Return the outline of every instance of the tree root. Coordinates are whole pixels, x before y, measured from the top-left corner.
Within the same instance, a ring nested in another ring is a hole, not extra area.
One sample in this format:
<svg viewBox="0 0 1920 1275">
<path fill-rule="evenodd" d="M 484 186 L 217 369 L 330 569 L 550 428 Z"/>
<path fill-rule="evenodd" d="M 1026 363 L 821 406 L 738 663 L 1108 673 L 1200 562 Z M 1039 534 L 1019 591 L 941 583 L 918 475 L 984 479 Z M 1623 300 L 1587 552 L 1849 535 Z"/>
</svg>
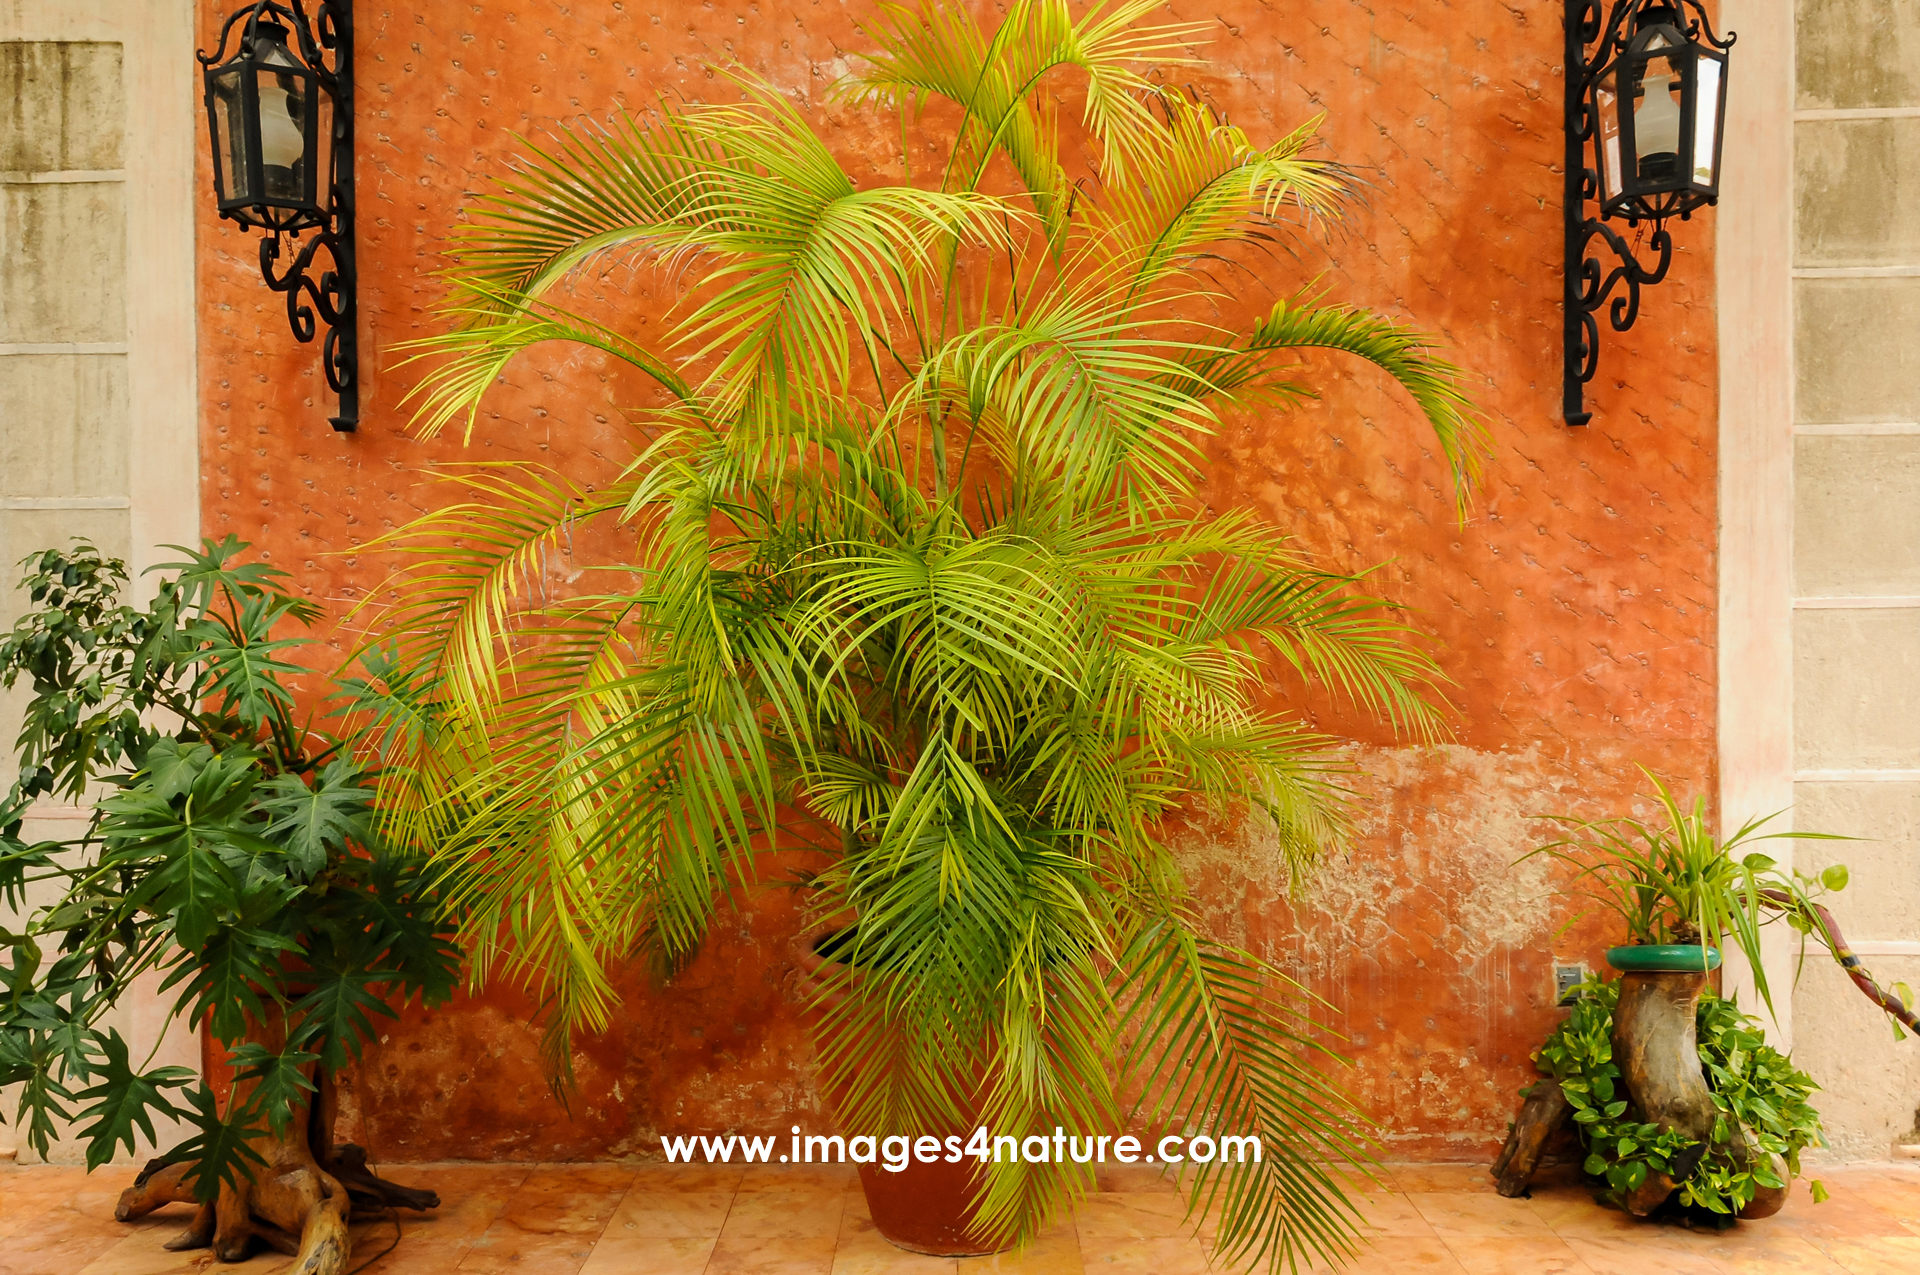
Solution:
<svg viewBox="0 0 1920 1275">
<path fill-rule="evenodd" d="M 349 1220 L 387 1215 L 395 1207 L 423 1211 L 439 1207 L 438 1194 L 386 1181 L 368 1170 L 366 1151 L 355 1145 L 330 1142 L 337 1102 L 332 1077 L 322 1072 L 304 1120 L 296 1120 L 283 1137 L 267 1133 L 252 1140 L 252 1147 L 265 1162 L 235 1184 L 223 1182 L 215 1202 L 200 1205 L 187 1229 L 164 1246 L 171 1251 L 210 1247 L 222 1262 L 244 1261 L 259 1244 L 296 1258 L 284 1275 L 342 1275 L 350 1254 Z M 114 1215 L 120 1222 L 140 1217 L 170 1202 L 195 1202 L 194 1185 L 185 1180 L 191 1165 L 170 1153 L 148 1163 L 119 1199 Z"/>
</svg>

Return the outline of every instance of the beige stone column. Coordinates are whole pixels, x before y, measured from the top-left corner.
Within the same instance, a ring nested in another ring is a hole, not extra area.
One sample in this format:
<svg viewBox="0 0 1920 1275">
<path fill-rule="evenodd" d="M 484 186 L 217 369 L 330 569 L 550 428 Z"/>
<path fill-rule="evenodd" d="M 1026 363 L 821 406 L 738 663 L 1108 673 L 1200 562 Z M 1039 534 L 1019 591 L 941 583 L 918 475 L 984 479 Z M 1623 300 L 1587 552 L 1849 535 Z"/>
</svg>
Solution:
<svg viewBox="0 0 1920 1275">
<path fill-rule="evenodd" d="M 0 447 L 0 624 L 10 625 L 23 602 L 11 588 L 21 556 L 79 535 L 127 559 L 136 573 L 167 556 L 160 543 L 193 543 L 198 529 L 193 199 L 197 93 L 190 0 L 0 0 L 0 176 Z M 158 1043 L 156 1061 L 198 1065 L 198 1046 L 189 1028 L 167 1025 L 155 985 L 111 1019 L 141 1059 Z M 37 808 L 25 831 L 29 837 L 71 835 L 85 811 L 50 805 Z M 18 692 L 0 707 L 0 737 L 10 743 L 17 725 Z M 11 752 L 0 748 L 0 781 L 12 781 Z M 79 1147 L 62 1141 L 54 1157 L 77 1159 Z M 0 1129 L 0 1148 L 16 1144 L 12 1124 Z M 182 1134 L 160 1128 L 159 1142 L 168 1146 Z M 10 1115 L 17 1095 L 0 1094 Z"/>
</svg>

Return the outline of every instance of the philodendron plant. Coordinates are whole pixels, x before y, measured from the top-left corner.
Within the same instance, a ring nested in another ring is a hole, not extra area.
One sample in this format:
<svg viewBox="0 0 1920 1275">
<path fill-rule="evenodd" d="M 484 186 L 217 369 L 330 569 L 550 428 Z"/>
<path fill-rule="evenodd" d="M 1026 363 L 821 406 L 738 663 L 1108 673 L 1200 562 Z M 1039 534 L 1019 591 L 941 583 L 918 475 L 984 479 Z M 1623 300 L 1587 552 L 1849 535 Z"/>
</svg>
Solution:
<svg viewBox="0 0 1920 1275">
<path fill-rule="evenodd" d="M 469 206 L 452 246 L 445 333 L 426 342 L 419 431 L 469 423 L 510 360 L 542 341 L 592 346 L 650 381 L 617 482 L 526 467 L 471 469 L 464 496 L 388 541 L 413 557 L 377 618 L 420 683 L 443 688 L 433 729 L 386 791 L 419 840 L 466 871 L 475 951 L 533 979 L 554 1008 L 552 1046 L 608 1022 L 614 963 L 641 952 L 674 970 L 766 853 L 807 854 L 806 895 L 818 916 L 858 919 L 817 1050 L 844 1127 L 887 1136 L 985 1124 L 998 1134 L 1109 1133 L 1140 1126 L 1259 1136 L 1263 1161 L 1187 1167 L 1192 1204 L 1216 1211 L 1221 1254 L 1274 1267 L 1347 1251 L 1359 1233 L 1338 1169 L 1364 1160 L 1363 1122 L 1332 1085 L 1299 989 L 1266 960 L 1205 933 L 1162 820 L 1208 803 L 1270 822 L 1297 872 L 1347 830 L 1349 752 L 1302 721 L 1300 696 L 1326 692 L 1418 738 L 1436 734 L 1438 670 L 1397 611 L 1253 510 L 1206 504 L 1204 438 L 1221 420 L 1256 415 L 1284 432 L 1308 349 L 1370 362 L 1406 394 L 1460 483 L 1483 446 L 1455 370 L 1402 322 L 1308 295 L 1248 304 L 1280 243 L 1341 209 L 1349 177 L 1316 151 L 1312 125 L 1261 141 L 1147 72 L 1181 67 L 1204 30 L 1149 22 L 1158 0 L 1070 8 L 1061 0 L 1013 0 L 983 29 L 964 5 L 881 6 L 868 30 L 873 49 L 834 91 L 847 110 L 897 117 L 908 169 L 855 176 L 783 92 L 731 72 L 714 80 L 718 98 L 562 132 Z M 1093 1184 L 1091 1164 L 989 1163 L 975 1182 L 975 1225 L 1001 1240 L 1032 1236 Z M 621 310 L 602 273 L 616 259 L 665 296 Z M 569 291 L 583 274 L 616 301 L 597 319 Z"/>
<path fill-rule="evenodd" d="M 375 1019 L 414 995 L 434 1004 L 450 994 L 460 970 L 448 912 L 420 854 L 381 835 L 375 825 L 373 774 L 350 737 L 335 736 L 296 716 L 289 653 L 307 640 L 285 632 L 318 619 L 318 607 L 278 586 L 279 570 L 243 559 L 244 545 L 229 537 L 162 567 L 151 603 L 132 604 L 125 565 L 84 543 L 31 555 L 22 588 L 31 606 L 0 643 L 0 685 L 30 690 L 16 752 L 19 776 L 0 804 L 0 900 L 29 916 L 23 931 L 0 933 L 0 1085 L 23 1085 L 16 1112 L 28 1145 L 45 1156 L 61 1122 L 78 1122 L 89 1169 L 156 1137 L 155 1118 L 183 1119 L 193 1133 L 146 1166 L 119 1205 L 123 1220 L 177 1199 L 201 1205 L 174 1248 L 212 1246 L 224 1260 L 240 1260 L 257 1241 L 300 1255 L 296 1270 L 341 1270 L 348 1251 L 347 1211 L 433 1207 L 433 1193 L 400 1188 L 369 1173 L 359 1148 L 333 1145 L 334 1074 L 357 1055 Z M 231 1061 L 233 1083 L 221 1093 L 193 1069 L 143 1061 L 105 1017 L 117 1004 L 156 992 L 171 996 L 172 1031 L 206 1030 Z M 22 836 L 36 804 L 53 799 L 91 807 L 76 836 L 30 842 Z M 384 683 L 356 679 L 342 689 L 371 704 L 391 698 Z"/>
</svg>

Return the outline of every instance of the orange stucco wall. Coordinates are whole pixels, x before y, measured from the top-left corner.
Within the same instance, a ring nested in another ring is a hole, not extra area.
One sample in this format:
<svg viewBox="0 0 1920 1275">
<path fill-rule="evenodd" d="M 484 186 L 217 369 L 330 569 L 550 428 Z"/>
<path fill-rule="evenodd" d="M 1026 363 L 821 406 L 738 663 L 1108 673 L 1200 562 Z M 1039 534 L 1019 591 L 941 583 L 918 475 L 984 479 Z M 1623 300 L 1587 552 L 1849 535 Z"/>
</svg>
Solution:
<svg viewBox="0 0 1920 1275">
<path fill-rule="evenodd" d="M 1360 728 L 1369 803 L 1360 838 L 1294 900 L 1266 846 L 1237 823 L 1179 831 L 1215 925 L 1284 961 L 1324 997 L 1356 1063 L 1347 1079 L 1394 1157 L 1471 1157 L 1497 1144 L 1550 1009 L 1553 954 L 1599 963 L 1603 926 L 1554 937 L 1567 912 L 1541 866 L 1509 867 L 1538 837 L 1538 812 L 1620 810 L 1638 788 L 1635 761 L 1707 792 L 1714 759 L 1714 367 L 1709 215 L 1679 229 L 1679 259 L 1631 335 L 1606 338 L 1589 429 L 1559 424 L 1561 4 L 1557 1 L 1182 3 L 1166 13 L 1217 24 L 1204 65 L 1171 70 L 1257 136 L 1273 137 L 1324 110 L 1331 152 L 1368 177 L 1368 198 L 1331 237 L 1273 265 L 1278 292 L 1320 276 L 1336 297 L 1416 319 L 1473 371 L 1495 454 L 1465 526 L 1414 409 L 1361 366 L 1319 364 L 1325 397 L 1286 414 L 1235 422 L 1213 444 L 1215 506 L 1247 502 L 1295 529 L 1300 545 L 1347 567 L 1388 560 L 1381 588 L 1415 609 L 1455 684 L 1455 741 L 1422 751 Z M 202 526 L 250 540 L 339 615 L 381 582 L 386 565 L 358 547 L 435 500 L 419 471 L 433 460 L 527 458 L 594 466 L 619 451 L 620 407 L 637 392 L 588 354 L 568 353 L 515 365 L 468 446 L 410 439 L 395 345 L 430 329 L 438 248 L 465 191 L 501 168 L 519 133 L 711 86 L 702 65 L 735 59 L 811 104 L 822 133 L 853 156 L 873 133 L 816 104 L 859 38 L 859 3 L 815 0 L 358 0 L 363 422 L 356 436 L 333 435 L 314 347 L 293 344 L 279 300 L 259 285 L 253 242 L 202 208 L 199 225 Z M 614 1030 L 585 1045 L 571 1114 L 547 1094 L 525 999 L 503 990 L 395 1024 L 350 1079 L 347 1134 L 388 1160 L 471 1157 L 565 1158 L 650 1153 L 659 1132 L 773 1131 L 818 1118 L 783 945 L 792 919 L 778 890 L 722 921 L 705 953 L 672 988 L 650 991 L 636 970 Z M 1333 705 L 1309 705 L 1331 729 L 1350 730 Z M 224 5 L 201 0 L 203 45 Z"/>
</svg>

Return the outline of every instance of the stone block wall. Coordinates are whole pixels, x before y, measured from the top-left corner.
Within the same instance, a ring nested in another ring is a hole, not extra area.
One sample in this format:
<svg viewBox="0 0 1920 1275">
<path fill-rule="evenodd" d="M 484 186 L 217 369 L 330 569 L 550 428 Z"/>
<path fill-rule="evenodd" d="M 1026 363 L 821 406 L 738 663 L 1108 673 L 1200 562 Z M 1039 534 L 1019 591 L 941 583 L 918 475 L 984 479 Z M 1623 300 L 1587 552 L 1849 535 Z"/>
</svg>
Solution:
<svg viewBox="0 0 1920 1275">
<path fill-rule="evenodd" d="M 82 7 L 55 0 L 17 0 L 0 8 L 0 626 L 10 628 L 26 600 L 13 588 L 23 556 L 78 536 L 130 561 L 135 571 L 170 555 L 159 543 L 192 541 L 198 522 L 191 216 L 192 86 L 191 14 L 188 0 L 107 0 Z M 155 978 L 107 1019 L 143 1058 L 160 1041 L 159 1062 L 192 1063 L 198 1052 L 189 1027 L 168 1025 Z M 24 830 L 28 839 L 71 837 L 88 817 L 85 809 L 46 801 L 33 808 Z M 12 744 L 24 687 L 0 696 L 0 738 Z M 15 1091 L 0 1092 L 0 1148 L 16 1148 Z M 11 748 L 0 749 L 0 783 L 11 783 L 15 768 Z M 63 1136 L 53 1157 L 78 1159 L 83 1149 Z M 183 1136 L 163 1121 L 158 1133 L 164 1147 Z M 48 900 L 41 885 L 27 899 L 28 910 Z M 0 904 L 0 926 L 12 927 L 17 915 Z"/>
<path fill-rule="evenodd" d="M 1832 909 L 1880 981 L 1920 981 L 1920 738 L 1911 721 L 1920 691 L 1920 528 L 1913 513 L 1920 462 L 1920 151 L 1920 12 L 1896 0 L 1798 0 L 1795 120 L 1794 372 L 1793 643 L 1796 827 L 1866 838 L 1854 843 L 1804 843 L 1795 852 L 1802 868 L 1847 862 L 1854 880 Z M 1821 1105 L 1838 1155 L 1877 1158 L 1901 1135 L 1920 1136 L 1920 1041 L 1896 1042 L 1880 1016 L 1829 966 L 1811 967 L 1793 1002 L 1796 1059 L 1824 1086 Z"/>
</svg>

